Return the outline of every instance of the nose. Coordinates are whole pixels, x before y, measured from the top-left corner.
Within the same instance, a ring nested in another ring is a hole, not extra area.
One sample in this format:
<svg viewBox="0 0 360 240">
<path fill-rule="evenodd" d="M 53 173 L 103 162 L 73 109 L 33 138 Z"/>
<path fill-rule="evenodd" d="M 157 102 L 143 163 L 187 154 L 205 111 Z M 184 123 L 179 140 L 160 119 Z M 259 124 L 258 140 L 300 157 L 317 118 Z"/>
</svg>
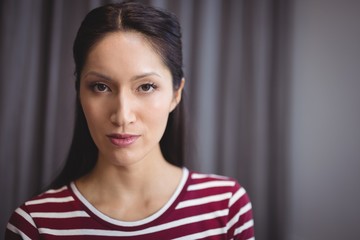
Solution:
<svg viewBox="0 0 360 240">
<path fill-rule="evenodd" d="M 113 105 L 110 118 L 111 123 L 117 126 L 123 127 L 130 124 L 135 122 L 136 118 L 134 109 L 135 105 L 135 101 L 130 97 L 132 96 L 127 95 L 124 93 L 120 93 L 115 96 L 114 97 L 112 105 Z"/>
</svg>

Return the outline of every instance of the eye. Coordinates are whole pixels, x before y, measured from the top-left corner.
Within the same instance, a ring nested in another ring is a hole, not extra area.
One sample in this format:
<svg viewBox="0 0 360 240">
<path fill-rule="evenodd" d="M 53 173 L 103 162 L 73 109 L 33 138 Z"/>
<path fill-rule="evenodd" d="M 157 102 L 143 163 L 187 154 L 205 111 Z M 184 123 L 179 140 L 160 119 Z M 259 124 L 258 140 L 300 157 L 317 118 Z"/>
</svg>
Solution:
<svg viewBox="0 0 360 240">
<path fill-rule="evenodd" d="M 110 91 L 109 87 L 105 84 L 101 83 L 96 83 L 91 86 L 93 90 L 93 91 L 98 92 L 106 92 Z"/>
<path fill-rule="evenodd" d="M 138 91 L 142 92 L 147 93 L 154 91 L 157 87 L 154 83 L 145 83 L 147 84 L 143 84 L 138 87 Z"/>
</svg>

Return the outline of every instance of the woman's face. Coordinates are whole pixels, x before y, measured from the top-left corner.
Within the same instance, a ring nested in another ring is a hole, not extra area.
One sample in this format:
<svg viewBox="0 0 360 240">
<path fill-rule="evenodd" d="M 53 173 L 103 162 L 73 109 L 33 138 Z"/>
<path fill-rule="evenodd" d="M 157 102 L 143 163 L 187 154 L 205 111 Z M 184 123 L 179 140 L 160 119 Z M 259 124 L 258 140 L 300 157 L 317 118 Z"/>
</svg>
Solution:
<svg viewBox="0 0 360 240">
<path fill-rule="evenodd" d="M 164 64 L 160 57 L 141 34 L 133 32 L 118 32 L 107 35 L 95 45 L 89 53 L 80 80 L 80 99 L 91 135 L 99 150 L 99 161 L 103 161 L 120 166 L 127 166 L 146 158 L 153 160 L 162 158 L 159 142 L 165 130 L 169 113 L 175 108 L 181 97 L 182 85 L 177 91 L 173 91 L 172 78 L 169 70 Z"/>
</svg>

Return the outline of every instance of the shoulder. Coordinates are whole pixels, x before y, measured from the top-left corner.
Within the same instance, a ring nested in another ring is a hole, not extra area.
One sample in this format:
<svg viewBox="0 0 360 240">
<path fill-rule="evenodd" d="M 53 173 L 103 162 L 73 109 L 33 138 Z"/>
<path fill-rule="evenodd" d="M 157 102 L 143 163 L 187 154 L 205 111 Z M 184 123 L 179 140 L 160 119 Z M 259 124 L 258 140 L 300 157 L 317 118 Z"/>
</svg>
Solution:
<svg viewBox="0 0 360 240">
<path fill-rule="evenodd" d="M 42 212 L 46 211 L 57 210 L 58 211 L 60 206 L 61 206 L 65 203 L 72 202 L 75 200 L 69 186 L 63 186 L 63 187 L 56 189 L 51 189 L 41 194 L 40 194 L 33 198 L 25 202 L 20 208 L 26 209 L 29 213 L 36 212 Z"/>
<path fill-rule="evenodd" d="M 191 171 L 190 170 L 189 177 L 189 182 L 188 189 L 189 191 L 196 190 L 208 189 L 213 189 L 217 191 L 222 191 L 231 193 L 232 195 L 236 194 L 243 194 L 246 192 L 244 188 L 239 184 L 237 180 L 233 178 L 215 174 L 208 174 Z M 239 191 L 240 189 L 240 193 L 237 193 Z"/>
<path fill-rule="evenodd" d="M 69 186 L 63 186 L 63 187 L 56 189 L 50 189 L 28 200 L 19 207 L 16 209 L 14 213 L 19 213 L 26 212 L 24 213 L 41 212 L 43 208 L 44 209 L 50 209 L 55 207 L 57 203 L 61 203 L 74 201 L 74 199 L 69 188 Z"/>
<path fill-rule="evenodd" d="M 182 207 L 193 206 L 199 205 L 202 209 L 209 208 L 218 210 L 217 214 L 224 214 L 223 222 L 226 222 L 226 229 L 229 239 L 233 238 L 240 239 L 250 239 L 254 236 L 253 226 L 252 205 L 249 197 L 245 189 L 236 179 L 224 176 L 211 174 L 206 174 L 195 172 L 190 172 L 189 174 L 187 188 L 186 200 L 178 204 Z"/>
<path fill-rule="evenodd" d="M 25 239 L 32 239 L 39 235 L 38 228 L 42 227 L 38 225 L 40 223 L 36 220 L 44 216 L 49 215 L 60 210 L 64 208 L 64 203 L 72 202 L 74 199 L 67 185 L 58 189 L 51 189 L 39 195 L 38 195 L 27 201 L 15 210 L 9 220 L 6 231 L 6 239 L 15 239 L 11 236 L 20 236 Z"/>
<path fill-rule="evenodd" d="M 249 198 L 246 191 L 244 187 L 240 185 L 236 179 L 229 177 L 213 174 L 206 174 L 193 171 L 189 171 L 188 181 L 185 187 L 186 194 L 185 198 L 188 200 L 192 199 L 196 199 L 203 198 L 205 203 L 214 202 L 219 203 L 227 205 L 227 208 L 231 207 L 234 205 L 239 205 L 244 206 L 250 202 Z"/>
</svg>

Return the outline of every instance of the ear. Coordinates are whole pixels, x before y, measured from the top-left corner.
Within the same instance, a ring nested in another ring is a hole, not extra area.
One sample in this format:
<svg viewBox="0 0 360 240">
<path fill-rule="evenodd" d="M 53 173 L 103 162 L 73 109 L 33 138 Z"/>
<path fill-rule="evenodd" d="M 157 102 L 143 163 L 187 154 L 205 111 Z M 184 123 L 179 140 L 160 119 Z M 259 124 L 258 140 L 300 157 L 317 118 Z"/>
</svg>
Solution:
<svg viewBox="0 0 360 240">
<path fill-rule="evenodd" d="M 185 79 L 183 78 L 182 77 L 181 82 L 179 87 L 175 92 L 174 90 L 174 94 L 172 102 L 170 108 L 170 112 L 172 112 L 180 102 L 181 100 L 182 95 L 182 91 L 184 87 L 185 83 Z"/>
</svg>

